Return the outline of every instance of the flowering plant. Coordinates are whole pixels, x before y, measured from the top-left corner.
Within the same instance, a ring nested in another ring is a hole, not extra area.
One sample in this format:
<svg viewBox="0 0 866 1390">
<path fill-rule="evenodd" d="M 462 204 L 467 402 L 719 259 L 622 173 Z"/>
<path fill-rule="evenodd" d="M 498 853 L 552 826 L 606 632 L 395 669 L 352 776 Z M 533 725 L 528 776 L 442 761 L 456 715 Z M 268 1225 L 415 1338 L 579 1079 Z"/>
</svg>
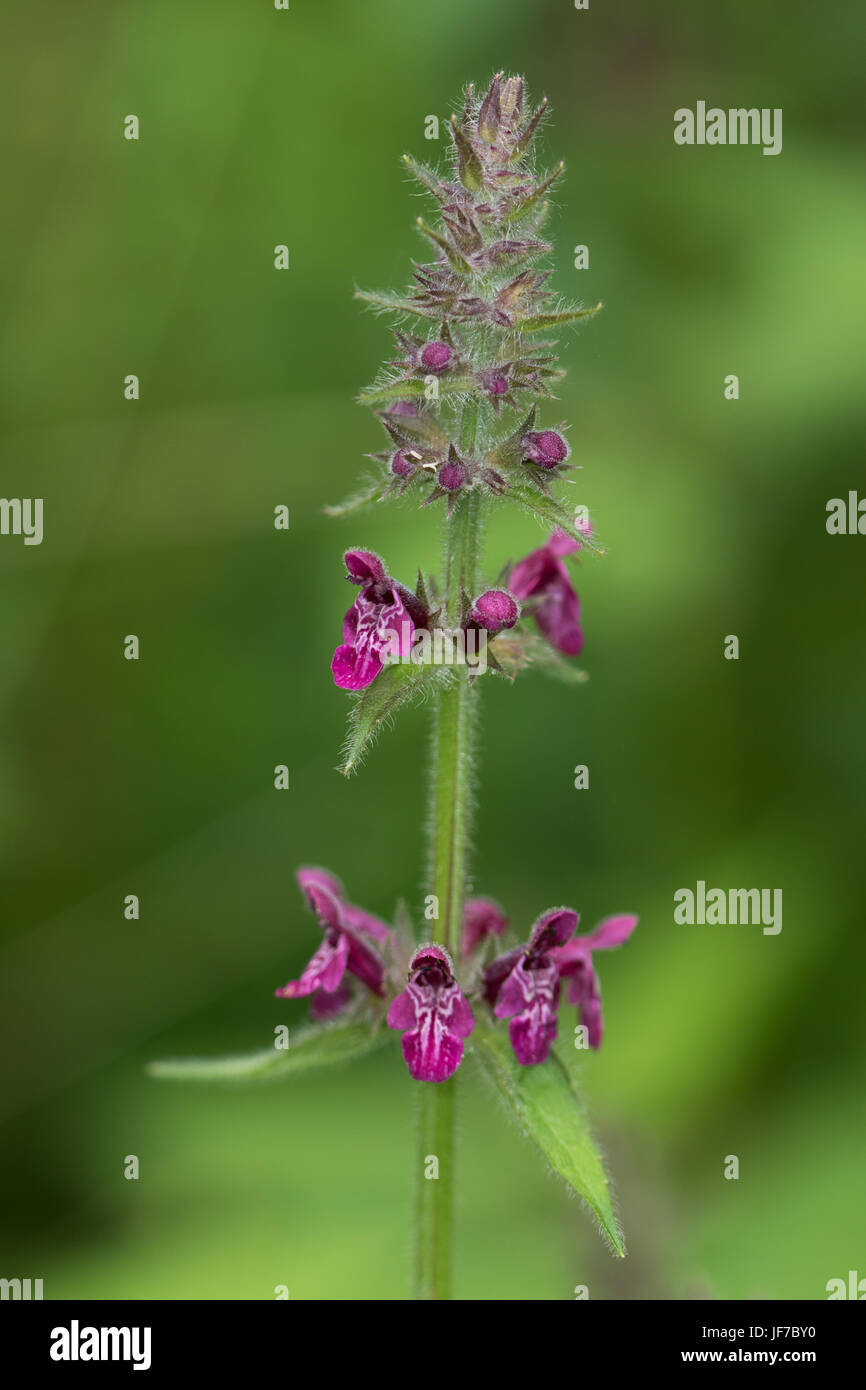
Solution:
<svg viewBox="0 0 866 1390">
<path fill-rule="evenodd" d="M 281 999 L 309 998 L 311 1027 L 288 1047 L 242 1058 L 154 1064 L 156 1075 L 204 1079 L 281 1074 L 361 1055 L 399 1033 L 405 1065 L 419 1087 L 416 1293 L 422 1297 L 449 1297 L 453 1181 L 453 1111 L 456 1074 L 471 1051 L 550 1165 L 588 1202 L 616 1253 L 625 1253 L 602 1160 L 589 1132 L 573 1074 L 574 1050 L 601 1046 L 603 1010 L 594 953 L 623 944 L 637 924 L 634 915 L 613 915 L 583 936 L 573 907 L 548 907 L 516 945 L 507 946 L 508 921 L 496 901 L 465 896 L 480 675 L 487 671 L 509 677 L 535 664 L 569 681 L 584 679 L 573 663 L 584 645 L 579 602 L 567 561 L 598 547 L 588 517 L 570 512 L 555 490 L 570 466 L 570 449 L 561 425 L 539 427 L 538 408 L 561 375 L 550 334 L 597 311 L 564 305 L 547 286 L 549 271 L 540 267 L 552 248 L 541 235 L 550 207 L 546 195 L 564 166 L 545 174 L 536 168 L 533 143 L 547 104 L 528 111 L 522 78 L 497 75 L 481 97 L 469 86 L 460 116 L 451 119 L 453 167 L 440 175 L 406 156 L 406 165 L 438 206 L 436 225 L 417 224 L 432 247 L 432 260 L 415 265 L 412 286 L 405 294 L 358 292 L 359 298 L 396 317 L 396 356 L 360 398 L 376 412 L 387 441 L 363 490 L 329 514 L 341 516 L 398 496 L 441 509 L 446 569 L 441 584 L 419 573 L 414 586 L 390 576 L 385 561 L 369 550 L 352 547 L 344 556 L 347 579 L 356 589 L 331 660 L 333 681 L 354 696 L 341 771 L 354 773 L 381 728 L 401 704 L 422 693 L 433 696 L 436 728 L 431 775 L 431 846 L 425 934 L 414 932 L 405 918 L 390 925 L 350 902 L 341 882 L 324 868 L 301 867 L 296 880 L 322 936 L 301 975 L 275 991 Z M 489 508 L 516 504 L 543 523 L 548 539 L 488 584 L 480 577 L 483 525 Z M 577 1009 L 566 1047 L 557 1043 L 562 982 L 568 1004 Z M 439 1161 L 435 1182 L 423 1174 L 430 1155 Z"/>
</svg>

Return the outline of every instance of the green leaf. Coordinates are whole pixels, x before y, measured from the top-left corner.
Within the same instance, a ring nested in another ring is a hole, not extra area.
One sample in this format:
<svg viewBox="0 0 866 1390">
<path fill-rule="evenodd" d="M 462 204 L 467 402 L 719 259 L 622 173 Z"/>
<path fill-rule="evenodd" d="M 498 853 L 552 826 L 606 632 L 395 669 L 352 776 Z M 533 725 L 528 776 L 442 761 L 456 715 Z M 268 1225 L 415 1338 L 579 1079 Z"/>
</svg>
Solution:
<svg viewBox="0 0 866 1390">
<path fill-rule="evenodd" d="M 387 291 L 382 292 L 366 291 L 355 288 L 354 297 L 372 305 L 380 310 L 412 315 L 420 318 L 433 319 L 441 316 L 438 312 L 421 305 L 414 301 Z"/>
<path fill-rule="evenodd" d="M 323 511 L 328 517 L 335 518 L 350 514 L 382 500 L 384 491 L 387 487 L 387 482 L 381 479 L 376 479 L 338 504 L 324 506 Z"/>
<path fill-rule="evenodd" d="M 357 770 L 367 752 L 400 705 L 414 698 L 430 694 L 435 685 L 451 678 L 447 668 L 428 664 L 400 663 L 386 666 L 368 687 L 356 697 L 349 719 L 349 727 L 339 771 L 348 776 Z"/>
<path fill-rule="evenodd" d="M 472 268 L 470 263 L 464 254 L 445 236 L 429 226 L 420 217 L 416 219 L 416 225 L 421 233 L 442 251 L 452 268 L 463 274 L 469 272 Z"/>
<path fill-rule="evenodd" d="M 587 535 L 576 528 L 573 516 L 561 501 L 532 486 L 516 484 L 510 486 L 505 496 L 514 500 L 543 523 L 549 523 L 565 531 L 569 536 L 578 541 L 582 549 L 588 549 L 600 555 L 606 554 L 604 547 L 600 546 L 591 535 Z"/>
<path fill-rule="evenodd" d="M 520 321 L 517 326 L 521 332 L 527 333 L 566 325 L 596 315 L 604 306 L 600 303 L 590 308 L 582 308 L 576 307 L 563 310 L 551 311 L 530 316 Z"/>
<path fill-rule="evenodd" d="M 479 159 L 466 135 L 457 122 L 456 117 L 452 115 L 450 123 L 452 135 L 457 152 L 458 174 L 463 185 L 471 192 L 476 192 L 483 188 L 483 170 Z"/>
<path fill-rule="evenodd" d="M 349 1020 L 320 1027 L 310 1027 L 294 1035 L 290 1029 L 288 1049 L 280 1050 L 273 1047 L 247 1054 L 217 1058 L 200 1058 L 157 1061 L 149 1063 L 145 1071 L 156 1079 L 205 1082 L 225 1082 L 279 1079 L 317 1068 L 355 1059 L 381 1047 L 389 1036 L 387 1030 L 373 1025 L 371 1021 Z"/>
<path fill-rule="evenodd" d="M 600 1223 L 602 1232 L 618 1256 L 625 1257 L 624 1239 L 613 1209 L 608 1180 L 601 1156 L 589 1129 L 585 1109 L 569 1071 L 554 1050 L 543 1065 L 523 1067 L 516 1061 L 505 1026 L 496 1027 L 477 1019 L 470 1048 L 523 1130 L 532 1138 L 554 1170 L 585 1200 Z"/>
<path fill-rule="evenodd" d="M 384 382 L 365 389 L 358 397 L 359 404 L 373 406 L 390 404 L 399 399 L 424 398 L 426 386 L 425 379 L 403 378 L 392 382 Z M 438 378 L 438 391 L 440 396 L 469 393 L 476 386 L 473 377 L 466 375 Z"/>
<path fill-rule="evenodd" d="M 435 171 L 417 161 L 409 154 L 404 154 L 403 159 L 408 169 L 416 180 L 440 202 L 442 198 L 441 182 Z"/>
<path fill-rule="evenodd" d="M 560 163 L 546 179 L 538 183 L 527 196 L 510 210 L 507 215 L 509 221 L 516 222 L 520 220 L 536 207 L 544 198 L 546 193 L 563 172 L 565 167 L 564 162 L 560 161 Z"/>
</svg>

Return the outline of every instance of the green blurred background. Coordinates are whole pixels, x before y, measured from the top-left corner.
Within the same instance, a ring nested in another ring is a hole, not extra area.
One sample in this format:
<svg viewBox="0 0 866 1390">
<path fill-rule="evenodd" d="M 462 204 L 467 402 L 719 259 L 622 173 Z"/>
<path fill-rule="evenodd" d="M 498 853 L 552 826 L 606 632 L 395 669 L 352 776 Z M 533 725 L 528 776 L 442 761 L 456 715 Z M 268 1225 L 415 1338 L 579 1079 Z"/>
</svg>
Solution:
<svg viewBox="0 0 866 1390">
<path fill-rule="evenodd" d="M 46 1297 L 270 1298 L 281 1283 L 297 1298 L 404 1298 L 408 1286 L 412 1087 L 395 1051 L 284 1087 L 209 1091 L 154 1083 L 142 1074 L 149 1057 L 260 1048 L 305 1010 L 272 998 L 318 940 L 291 878 L 297 863 L 322 862 L 341 874 L 354 900 L 386 916 L 400 896 L 420 906 L 428 708 L 408 712 L 353 781 L 334 772 L 347 705 L 327 673 L 347 595 L 339 554 L 350 543 L 376 548 L 404 578 L 439 558 L 435 519 L 408 508 L 334 523 L 320 509 L 352 489 L 365 451 L 381 447 L 375 421 L 352 400 L 391 349 L 386 325 L 352 301 L 353 284 L 404 287 L 421 207 L 399 164 L 404 149 L 434 160 L 445 148 L 422 138 L 427 114 L 446 118 L 465 81 L 519 69 L 554 106 L 543 153 L 569 164 L 554 223 L 557 289 L 606 309 L 562 349 L 569 374 L 545 421 L 571 420 L 579 486 L 609 552 L 581 570 L 589 684 L 577 691 L 531 676 L 486 687 L 475 889 L 498 896 L 521 928 L 552 902 L 573 902 L 587 926 L 616 909 L 641 913 L 628 949 L 602 957 L 606 1045 L 583 1064 L 585 1092 L 613 1173 L 631 1258 L 618 1263 L 469 1069 L 461 1077 L 456 1295 L 465 1298 L 568 1299 L 579 1282 L 595 1297 L 823 1298 L 827 1279 L 866 1269 L 862 865 L 864 747 L 863 538 L 826 536 L 825 502 L 863 485 L 862 12 L 857 5 L 599 3 L 577 13 L 569 0 L 294 1 L 284 14 L 264 0 L 156 0 L 143 4 L 5 6 L 0 374 L 3 495 L 45 497 L 45 543 L 3 537 L 0 794 L 4 867 L 0 1017 L 3 1038 L 1 1275 L 44 1278 Z M 673 110 L 697 103 L 784 108 L 784 152 L 674 146 Z M 696 882 L 784 889 L 784 931 L 674 926 L 673 891 Z M 540 542 L 531 519 L 506 514 L 489 531 L 489 573 Z M 124 634 L 140 635 L 141 661 L 122 660 Z M 274 764 L 290 765 L 291 790 L 273 790 Z M 590 791 L 573 790 L 574 764 L 590 765 Z M 141 921 L 123 919 L 125 894 L 140 894 Z M 126 374 L 140 375 L 141 401 L 123 401 Z M 291 531 L 273 531 L 276 504 L 291 507 Z M 121 138 L 127 113 L 141 118 L 139 143 Z M 725 634 L 740 636 L 740 661 L 722 659 Z M 273 246 L 286 242 L 292 269 L 274 271 Z M 123 1180 L 123 1157 L 139 1155 L 140 1181 Z M 572 268 L 575 244 L 589 244 L 590 270 Z M 722 398 L 729 372 L 740 375 L 740 401 Z M 740 1181 L 722 1178 L 730 1153 L 740 1156 Z"/>
</svg>

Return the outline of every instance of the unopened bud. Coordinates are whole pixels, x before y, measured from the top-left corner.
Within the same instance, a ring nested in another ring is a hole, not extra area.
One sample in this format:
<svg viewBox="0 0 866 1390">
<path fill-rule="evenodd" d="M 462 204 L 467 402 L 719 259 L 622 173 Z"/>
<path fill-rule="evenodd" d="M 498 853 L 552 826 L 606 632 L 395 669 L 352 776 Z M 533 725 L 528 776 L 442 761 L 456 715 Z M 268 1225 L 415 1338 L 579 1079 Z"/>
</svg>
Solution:
<svg viewBox="0 0 866 1390">
<path fill-rule="evenodd" d="M 526 459 L 545 469 L 551 469 L 563 462 L 568 455 L 568 445 L 563 436 L 554 430 L 528 432 L 522 441 Z"/>
<path fill-rule="evenodd" d="M 434 341 L 425 345 L 421 351 L 419 359 L 421 367 L 432 373 L 440 373 L 448 369 L 453 359 L 453 351 L 449 344 L 442 341 Z"/>
<path fill-rule="evenodd" d="M 437 480 L 440 486 L 448 492 L 457 492 L 463 487 L 466 481 L 466 469 L 462 464 L 449 461 L 441 465 L 438 471 Z"/>
<path fill-rule="evenodd" d="M 412 475 L 415 471 L 415 465 L 406 455 L 404 451 L 397 451 L 393 455 L 390 461 L 390 470 L 393 475 L 400 477 L 407 477 Z"/>
<path fill-rule="evenodd" d="M 503 629 L 513 627 L 517 620 L 520 611 L 518 603 L 506 590 L 490 589 L 481 594 L 475 601 L 469 613 L 470 622 L 492 634 L 497 633 Z"/>
</svg>

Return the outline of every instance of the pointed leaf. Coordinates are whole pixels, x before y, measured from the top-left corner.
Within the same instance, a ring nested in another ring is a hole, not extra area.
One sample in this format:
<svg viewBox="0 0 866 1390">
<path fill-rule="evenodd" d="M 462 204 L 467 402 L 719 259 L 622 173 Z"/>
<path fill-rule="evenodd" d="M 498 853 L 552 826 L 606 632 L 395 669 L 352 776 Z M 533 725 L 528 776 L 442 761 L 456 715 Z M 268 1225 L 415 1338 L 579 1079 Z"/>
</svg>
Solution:
<svg viewBox="0 0 866 1390">
<path fill-rule="evenodd" d="M 382 311 L 390 311 L 422 318 L 433 319 L 439 316 L 437 312 L 422 305 L 411 299 L 387 291 L 379 292 L 361 290 L 356 288 L 354 292 L 354 297 L 372 305 Z"/>
<path fill-rule="evenodd" d="M 525 484 L 512 484 L 504 496 L 514 500 L 526 510 L 534 515 L 538 521 L 558 527 L 571 537 L 579 542 L 582 549 L 587 549 L 604 556 L 606 550 L 591 536 L 576 528 L 572 514 L 562 502 L 538 488 Z"/>
<path fill-rule="evenodd" d="M 549 189 L 565 170 L 564 162 L 560 160 L 559 164 L 547 178 L 537 184 L 527 195 L 510 209 L 507 215 L 509 221 L 519 221 L 541 202 Z"/>
<path fill-rule="evenodd" d="M 545 97 L 527 124 L 519 140 L 515 143 L 511 155 L 512 162 L 523 157 L 531 146 L 540 122 L 546 111 L 549 100 Z"/>
<path fill-rule="evenodd" d="M 530 316 L 520 321 L 517 326 L 521 332 L 534 332 L 553 327 L 564 326 L 585 318 L 592 317 L 602 309 L 604 305 L 600 302 L 591 308 L 575 308 L 546 312 Z"/>
<path fill-rule="evenodd" d="M 359 395 L 358 400 L 360 404 L 371 406 L 388 405 L 398 400 L 425 397 L 425 379 L 403 379 L 392 382 L 385 382 L 368 387 Z M 465 394 L 474 388 L 474 379 L 467 374 L 437 378 L 439 396 L 459 394 Z M 398 420 L 398 425 L 402 426 L 402 420 Z"/>
<path fill-rule="evenodd" d="M 341 504 L 326 505 L 323 510 L 328 517 L 335 518 L 350 514 L 369 506 L 382 499 L 387 483 L 380 479 L 376 479 L 344 500 Z"/>
<path fill-rule="evenodd" d="M 414 698 L 427 695 L 439 683 L 449 678 L 448 669 L 428 664 L 401 663 L 386 666 L 370 685 L 356 697 L 349 719 L 349 727 L 339 771 L 348 776 L 357 770 L 367 752 L 400 705 Z"/>
<path fill-rule="evenodd" d="M 406 166 L 415 179 L 423 185 L 425 189 L 440 201 L 442 197 L 441 182 L 436 173 L 427 166 L 420 163 L 407 153 L 403 157 Z"/>
<path fill-rule="evenodd" d="M 608 1180 L 600 1153 L 589 1129 L 585 1110 L 569 1071 L 555 1051 L 542 1065 L 522 1067 L 517 1061 L 510 1044 L 507 1028 L 477 1020 L 470 1048 L 521 1127 L 535 1142 L 550 1165 L 589 1204 L 614 1252 L 624 1258 L 626 1245 L 614 1212 Z"/>
<path fill-rule="evenodd" d="M 471 192 L 478 192 L 483 186 L 483 170 L 479 159 L 466 135 L 457 123 L 453 115 L 450 122 L 452 135 L 457 152 L 458 166 L 458 174 L 463 185 Z"/>
<path fill-rule="evenodd" d="M 420 232 L 442 251 L 452 268 L 464 274 L 471 269 L 470 263 L 458 248 L 447 238 L 434 229 L 426 225 L 421 217 L 416 219 L 416 224 Z"/>
<path fill-rule="evenodd" d="M 389 1036 L 383 1027 L 374 1028 L 370 1021 L 360 1021 L 356 1019 L 317 1028 L 311 1027 L 294 1034 L 290 1029 L 288 1049 L 280 1050 L 273 1047 L 247 1054 L 217 1058 L 199 1058 L 157 1061 L 149 1063 L 146 1069 L 149 1075 L 158 1079 L 205 1082 L 226 1082 L 279 1079 L 317 1068 L 355 1059 L 382 1046 Z"/>
</svg>

